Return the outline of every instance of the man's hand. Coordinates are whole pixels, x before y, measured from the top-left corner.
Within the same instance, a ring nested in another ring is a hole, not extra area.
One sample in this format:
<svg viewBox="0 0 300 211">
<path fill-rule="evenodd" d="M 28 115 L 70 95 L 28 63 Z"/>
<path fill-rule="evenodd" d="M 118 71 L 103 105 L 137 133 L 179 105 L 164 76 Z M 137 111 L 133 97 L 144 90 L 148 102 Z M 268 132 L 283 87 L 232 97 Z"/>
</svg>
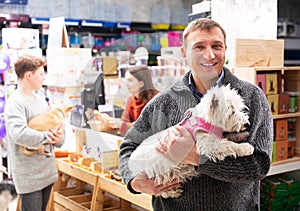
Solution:
<svg viewBox="0 0 300 211">
<path fill-rule="evenodd" d="M 166 132 L 166 134 L 159 139 L 160 146 L 157 147 L 156 150 L 171 159 L 179 163 L 195 165 L 195 166 L 199 165 L 199 154 L 197 153 L 195 141 L 193 137 L 184 127 L 177 125 L 176 126 L 169 128 Z"/>
<path fill-rule="evenodd" d="M 169 183 L 164 185 L 160 185 L 156 184 L 154 180 L 148 179 L 147 175 L 144 173 L 142 173 L 136 176 L 131 182 L 130 184 L 134 191 L 139 192 L 146 193 L 152 195 L 156 195 L 178 187 L 180 187 L 180 186 L 179 182 L 175 180 Z"/>
</svg>

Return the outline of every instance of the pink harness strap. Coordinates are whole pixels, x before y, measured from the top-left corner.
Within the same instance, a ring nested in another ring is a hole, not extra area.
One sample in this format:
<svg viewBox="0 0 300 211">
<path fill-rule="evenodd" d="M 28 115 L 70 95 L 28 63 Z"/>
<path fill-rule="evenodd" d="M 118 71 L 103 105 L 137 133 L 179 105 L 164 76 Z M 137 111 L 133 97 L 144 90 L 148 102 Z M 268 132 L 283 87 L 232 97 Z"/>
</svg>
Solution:
<svg viewBox="0 0 300 211">
<path fill-rule="evenodd" d="M 200 130 L 211 134 L 219 138 L 222 138 L 223 136 L 223 130 L 221 127 L 213 125 L 205 120 L 205 119 L 198 117 L 188 117 L 188 113 L 181 123 L 179 123 L 179 125 L 184 126 L 193 136 L 195 140 L 195 138 L 196 132 Z"/>
</svg>

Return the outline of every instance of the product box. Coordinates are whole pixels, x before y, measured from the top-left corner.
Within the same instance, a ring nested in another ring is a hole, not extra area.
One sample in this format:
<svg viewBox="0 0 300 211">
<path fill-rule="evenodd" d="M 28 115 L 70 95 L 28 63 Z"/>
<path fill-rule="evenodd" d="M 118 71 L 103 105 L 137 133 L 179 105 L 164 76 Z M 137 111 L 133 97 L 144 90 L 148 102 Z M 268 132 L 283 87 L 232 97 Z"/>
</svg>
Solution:
<svg viewBox="0 0 300 211">
<path fill-rule="evenodd" d="M 288 158 L 292 158 L 294 155 L 295 154 L 296 140 L 292 141 L 289 140 L 288 143 Z"/>
<path fill-rule="evenodd" d="M 261 74 L 257 74 L 256 77 L 256 85 L 260 87 L 266 95 L 266 74 L 260 73 Z"/>
<path fill-rule="evenodd" d="M 118 77 L 118 64 L 117 57 L 113 56 L 103 56 L 102 58 L 101 56 L 102 62 L 102 68 L 103 72 L 106 77 Z"/>
<path fill-rule="evenodd" d="M 278 119 L 274 120 L 274 137 L 276 141 L 283 141 L 288 139 L 288 123 L 287 119 Z"/>
<path fill-rule="evenodd" d="M 278 113 L 278 99 L 279 95 L 277 94 L 270 94 L 272 95 L 267 95 L 267 99 L 269 103 L 272 113 L 272 115 L 277 115 Z"/>
<path fill-rule="evenodd" d="M 82 149 L 82 155 L 93 158 L 101 163 L 102 169 L 103 170 L 108 170 L 117 169 L 119 165 L 118 152 L 118 145 L 121 140 L 122 142 L 122 137 L 102 132 L 98 132 L 90 129 L 85 129 L 85 134 L 84 141 L 85 141 L 84 145 Z"/>
<path fill-rule="evenodd" d="M 269 73 L 267 74 L 266 75 L 266 92 L 267 96 L 269 94 L 277 94 L 279 93 L 278 88 L 278 73 Z"/>
<path fill-rule="evenodd" d="M 297 92 L 296 92 L 287 91 L 283 93 L 289 94 L 289 113 L 294 113 L 298 111 L 298 99 L 299 93 Z"/>
<path fill-rule="evenodd" d="M 296 118 L 288 118 L 288 139 L 291 140 L 295 140 L 296 138 L 296 130 L 295 132 L 296 128 Z"/>
<path fill-rule="evenodd" d="M 288 141 L 276 141 L 276 161 L 286 160 L 288 157 Z"/>
<path fill-rule="evenodd" d="M 272 153 L 272 162 L 276 162 L 276 143 L 274 140 L 273 144 Z"/>
<path fill-rule="evenodd" d="M 278 95 L 278 114 L 284 114 L 289 113 L 289 96 L 290 98 L 289 94 L 284 94 L 282 93 Z"/>
</svg>

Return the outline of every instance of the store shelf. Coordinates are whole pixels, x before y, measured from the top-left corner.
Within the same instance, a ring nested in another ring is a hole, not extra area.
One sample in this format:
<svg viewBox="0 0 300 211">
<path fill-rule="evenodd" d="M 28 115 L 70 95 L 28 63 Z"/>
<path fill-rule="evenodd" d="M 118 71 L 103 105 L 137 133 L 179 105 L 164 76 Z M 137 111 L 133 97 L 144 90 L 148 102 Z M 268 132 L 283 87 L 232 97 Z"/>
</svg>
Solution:
<svg viewBox="0 0 300 211">
<path fill-rule="evenodd" d="M 280 72 L 284 81 L 284 90 L 300 92 L 300 66 L 292 66 L 290 67 L 250 67 L 234 68 L 233 72 L 238 77 L 247 81 L 251 83 L 256 84 L 256 75 L 261 72 L 265 73 L 270 72 Z M 296 139 L 295 154 L 296 154 L 293 158 L 289 158 L 285 160 L 277 161 L 271 164 L 271 167 L 268 176 L 293 171 L 300 170 L 300 135 L 299 131 L 296 131 Z M 273 119 L 284 119 L 296 117 L 296 127 L 299 128 L 300 122 L 300 112 L 295 113 L 289 113 L 285 114 L 273 115 Z M 299 108 L 299 103 L 298 106 Z"/>
<path fill-rule="evenodd" d="M 139 195 L 133 194 L 128 194 L 128 191 L 125 185 L 120 182 L 110 179 L 109 176 L 105 175 L 100 175 L 99 182 L 99 188 L 114 195 L 121 198 L 131 202 L 147 210 L 153 210 L 151 202 L 151 196 L 147 194 L 137 194 Z"/>
<path fill-rule="evenodd" d="M 298 112 L 294 113 L 283 114 L 277 115 L 273 115 L 273 119 L 278 119 L 289 118 L 296 117 L 300 117 L 300 112 Z"/>
<path fill-rule="evenodd" d="M 296 155 L 295 157 L 287 159 L 288 160 L 279 161 L 272 163 L 271 166 L 270 170 L 268 174 L 268 176 L 274 175 L 287 172 L 298 170 L 300 169 L 300 155 Z"/>
<path fill-rule="evenodd" d="M 124 184 L 118 181 L 111 179 L 108 175 L 92 172 L 91 169 L 81 166 L 76 163 L 69 162 L 68 158 L 57 158 L 57 166 L 59 174 L 59 178 L 53 188 L 53 193 L 49 202 L 49 207 L 48 211 L 59 210 L 94 211 L 118 211 L 137 211 L 130 204 L 134 204 L 146 210 L 152 210 L 151 200 L 151 196 L 146 194 L 138 194 L 136 195 L 129 192 Z M 63 179 L 64 175 L 69 175 L 70 177 L 78 179 L 75 187 L 66 187 L 66 181 Z M 83 189 L 86 183 L 93 185 L 93 193 L 88 193 Z"/>
</svg>

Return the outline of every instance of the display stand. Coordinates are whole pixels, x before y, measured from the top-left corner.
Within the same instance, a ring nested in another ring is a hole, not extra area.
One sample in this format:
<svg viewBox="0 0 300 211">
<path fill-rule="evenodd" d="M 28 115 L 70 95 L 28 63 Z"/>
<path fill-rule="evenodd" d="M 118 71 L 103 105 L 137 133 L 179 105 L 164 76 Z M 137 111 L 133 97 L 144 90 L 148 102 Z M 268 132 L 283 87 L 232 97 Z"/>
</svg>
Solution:
<svg viewBox="0 0 300 211">
<path fill-rule="evenodd" d="M 146 194 L 135 195 L 129 192 L 123 183 L 110 179 L 106 174 L 96 173 L 69 162 L 67 158 L 57 158 L 57 164 L 59 177 L 53 188 L 50 200 L 48 206 L 48 211 L 64 211 L 68 210 L 85 211 L 99 211 L 103 210 L 118 211 L 133 211 L 137 210 L 131 207 L 131 203 L 135 204 L 146 210 L 152 210 L 151 201 L 151 196 Z M 64 178 L 69 177 L 77 178 L 76 187 L 67 187 L 67 180 Z M 84 192 L 84 187 L 87 183 L 93 186 L 93 193 Z M 109 193 L 116 197 L 110 197 L 105 193 Z"/>
</svg>

